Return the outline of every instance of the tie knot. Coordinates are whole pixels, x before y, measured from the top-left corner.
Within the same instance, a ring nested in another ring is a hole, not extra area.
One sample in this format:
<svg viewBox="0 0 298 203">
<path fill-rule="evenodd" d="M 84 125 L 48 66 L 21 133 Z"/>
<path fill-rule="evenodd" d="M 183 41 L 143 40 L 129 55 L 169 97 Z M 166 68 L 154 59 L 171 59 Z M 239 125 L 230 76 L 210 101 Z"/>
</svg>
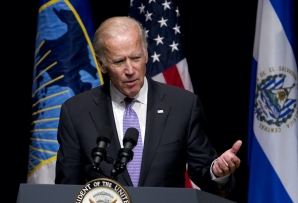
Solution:
<svg viewBox="0 0 298 203">
<path fill-rule="evenodd" d="M 126 104 L 126 105 L 131 104 L 131 103 L 134 99 L 135 98 L 126 97 L 124 100 Z"/>
</svg>

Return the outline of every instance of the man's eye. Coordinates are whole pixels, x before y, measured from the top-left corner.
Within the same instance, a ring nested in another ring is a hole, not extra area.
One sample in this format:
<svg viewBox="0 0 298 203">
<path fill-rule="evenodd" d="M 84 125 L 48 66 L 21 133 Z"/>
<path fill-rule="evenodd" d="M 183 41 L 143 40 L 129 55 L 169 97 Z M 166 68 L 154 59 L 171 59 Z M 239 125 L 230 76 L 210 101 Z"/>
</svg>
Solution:
<svg viewBox="0 0 298 203">
<path fill-rule="evenodd" d="M 133 60 L 136 61 L 140 59 L 142 57 L 134 57 Z"/>
<path fill-rule="evenodd" d="M 122 61 L 117 61 L 113 63 L 116 65 L 118 65 L 124 62 Z"/>
</svg>

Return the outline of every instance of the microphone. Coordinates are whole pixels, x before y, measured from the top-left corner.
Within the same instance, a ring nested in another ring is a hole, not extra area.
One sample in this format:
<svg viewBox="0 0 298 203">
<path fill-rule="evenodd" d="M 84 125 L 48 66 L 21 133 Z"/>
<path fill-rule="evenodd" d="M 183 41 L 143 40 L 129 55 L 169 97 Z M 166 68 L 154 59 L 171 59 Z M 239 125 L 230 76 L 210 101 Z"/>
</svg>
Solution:
<svg viewBox="0 0 298 203">
<path fill-rule="evenodd" d="M 97 147 L 95 147 L 92 151 L 92 158 L 94 159 L 93 166 L 93 170 L 98 171 L 99 171 L 99 166 L 102 161 L 106 159 L 106 156 L 107 152 L 105 148 L 108 147 L 111 138 L 113 133 L 112 128 L 108 126 L 104 126 L 99 130 L 100 136 L 97 140 Z"/>
<path fill-rule="evenodd" d="M 123 139 L 123 142 L 124 148 L 120 149 L 120 150 L 118 153 L 118 158 L 119 156 L 121 166 L 119 167 L 121 168 L 125 167 L 127 163 L 133 159 L 133 157 L 134 153 L 133 153 L 132 149 L 136 146 L 139 135 L 139 131 L 135 128 L 131 128 L 133 127 L 129 128 L 128 128 Z"/>
<path fill-rule="evenodd" d="M 119 175 L 117 174 L 123 173 L 126 168 L 127 163 L 133 159 L 133 153 L 132 149 L 136 146 L 139 135 L 139 131 L 135 128 L 130 127 L 126 131 L 123 139 L 123 143 L 124 147 L 120 149 L 118 153 L 118 157 L 116 161 L 113 165 L 114 165 L 114 169 L 112 169 L 111 174 L 111 178 L 114 179 Z"/>
</svg>

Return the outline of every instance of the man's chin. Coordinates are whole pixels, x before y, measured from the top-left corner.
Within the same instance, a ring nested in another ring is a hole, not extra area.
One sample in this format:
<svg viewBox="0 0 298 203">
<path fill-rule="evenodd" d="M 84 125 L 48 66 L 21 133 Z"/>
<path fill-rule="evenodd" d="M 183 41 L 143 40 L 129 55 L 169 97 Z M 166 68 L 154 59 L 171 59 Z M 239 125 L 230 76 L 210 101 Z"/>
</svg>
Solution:
<svg viewBox="0 0 298 203">
<path fill-rule="evenodd" d="M 133 98 L 137 95 L 140 90 L 139 88 L 131 88 L 127 90 L 125 95 L 131 98 Z"/>
</svg>

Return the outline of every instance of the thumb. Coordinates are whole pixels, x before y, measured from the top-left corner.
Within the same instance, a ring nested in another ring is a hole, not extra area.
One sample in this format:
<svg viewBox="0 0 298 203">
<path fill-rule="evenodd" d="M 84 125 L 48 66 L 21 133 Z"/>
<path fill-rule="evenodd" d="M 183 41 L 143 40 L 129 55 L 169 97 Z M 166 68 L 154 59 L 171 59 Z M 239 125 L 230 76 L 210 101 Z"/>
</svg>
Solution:
<svg viewBox="0 0 298 203">
<path fill-rule="evenodd" d="M 230 150 L 230 151 L 236 155 L 242 144 L 242 142 L 243 141 L 239 140 L 235 142 Z"/>
</svg>

